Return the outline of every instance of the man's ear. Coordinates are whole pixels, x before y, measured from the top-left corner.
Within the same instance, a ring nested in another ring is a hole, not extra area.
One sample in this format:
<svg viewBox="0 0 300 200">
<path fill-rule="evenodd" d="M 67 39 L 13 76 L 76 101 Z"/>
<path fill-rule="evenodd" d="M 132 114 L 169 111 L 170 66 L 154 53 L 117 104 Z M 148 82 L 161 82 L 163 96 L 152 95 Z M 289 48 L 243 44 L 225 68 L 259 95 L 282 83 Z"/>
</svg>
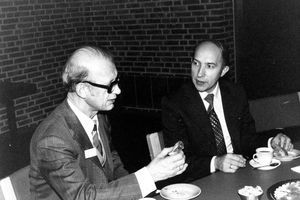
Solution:
<svg viewBox="0 0 300 200">
<path fill-rule="evenodd" d="M 79 83 L 75 86 L 76 88 L 76 94 L 80 97 L 84 99 L 86 98 L 86 94 L 87 90 L 86 92 L 87 89 L 84 84 L 85 83 Z"/>
<path fill-rule="evenodd" d="M 229 66 L 224 66 L 221 73 L 221 77 L 223 77 L 229 70 Z"/>
</svg>

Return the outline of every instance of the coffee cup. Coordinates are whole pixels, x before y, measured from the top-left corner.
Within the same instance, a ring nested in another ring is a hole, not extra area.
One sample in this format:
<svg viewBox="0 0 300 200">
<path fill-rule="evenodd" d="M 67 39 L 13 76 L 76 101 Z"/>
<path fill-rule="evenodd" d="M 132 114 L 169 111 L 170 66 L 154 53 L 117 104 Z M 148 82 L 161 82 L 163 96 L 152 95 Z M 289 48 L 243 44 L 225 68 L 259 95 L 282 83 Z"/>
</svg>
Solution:
<svg viewBox="0 0 300 200">
<path fill-rule="evenodd" d="M 253 156 L 253 160 L 261 165 L 270 165 L 272 161 L 273 155 L 273 149 L 271 148 L 265 147 L 261 147 L 256 149 L 256 153 Z"/>
</svg>

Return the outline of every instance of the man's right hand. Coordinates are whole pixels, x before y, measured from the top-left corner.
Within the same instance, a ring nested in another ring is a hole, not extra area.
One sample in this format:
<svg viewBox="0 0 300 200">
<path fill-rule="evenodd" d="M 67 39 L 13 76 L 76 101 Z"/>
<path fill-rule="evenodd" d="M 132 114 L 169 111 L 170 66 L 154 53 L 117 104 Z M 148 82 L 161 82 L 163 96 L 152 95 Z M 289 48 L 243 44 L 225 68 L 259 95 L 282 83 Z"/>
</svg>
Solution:
<svg viewBox="0 0 300 200">
<path fill-rule="evenodd" d="M 182 150 L 178 151 L 177 153 L 173 153 L 170 155 L 168 154 L 172 151 L 173 147 L 169 147 L 171 148 L 165 148 L 151 161 L 147 167 L 148 170 L 152 176 L 152 177 L 155 182 L 169 178 L 178 175 L 182 173 L 186 170 L 187 166 L 185 162 L 185 156 Z"/>
<path fill-rule="evenodd" d="M 216 169 L 217 169 L 224 172 L 233 173 L 239 168 L 241 167 L 245 167 L 246 165 L 246 160 L 242 155 L 234 154 L 226 154 L 222 156 L 217 156 L 215 160 L 215 165 Z"/>
</svg>

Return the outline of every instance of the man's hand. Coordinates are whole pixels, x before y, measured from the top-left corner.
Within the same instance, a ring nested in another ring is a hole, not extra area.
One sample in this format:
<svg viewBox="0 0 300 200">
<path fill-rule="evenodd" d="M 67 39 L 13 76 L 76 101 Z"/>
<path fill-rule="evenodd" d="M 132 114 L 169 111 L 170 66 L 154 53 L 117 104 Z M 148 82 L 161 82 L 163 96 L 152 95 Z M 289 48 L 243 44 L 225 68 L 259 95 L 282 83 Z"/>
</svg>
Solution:
<svg viewBox="0 0 300 200">
<path fill-rule="evenodd" d="M 237 169 L 241 167 L 245 167 L 246 165 L 246 160 L 242 155 L 234 154 L 225 154 L 225 155 L 218 157 L 216 157 L 215 161 L 215 165 L 216 169 L 217 169 L 224 172 L 234 173 Z"/>
<path fill-rule="evenodd" d="M 168 154 L 172 151 L 173 147 L 169 147 L 171 148 L 164 148 L 161 153 L 156 156 L 149 164 L 147 167 L 148 170 L 152 176 L 154 181 L 158 181 L 173 177 L 182 173 L 186 170 L 187 166 L 185 162 L 185 156 L 182 150 L 181 150 L 170 155 Z"/>
<path fill-rule="evenodd" d="M 286 156 L 287 155 L 287 151 L 289 151 L 293 149 L 293 144 L 291 143 L 291 139 L 287 136 L 281 133 L 278 133 L 271 141 L 271 145 L 274 150 L 274 153 L 282 156 Z"/>
</svg>

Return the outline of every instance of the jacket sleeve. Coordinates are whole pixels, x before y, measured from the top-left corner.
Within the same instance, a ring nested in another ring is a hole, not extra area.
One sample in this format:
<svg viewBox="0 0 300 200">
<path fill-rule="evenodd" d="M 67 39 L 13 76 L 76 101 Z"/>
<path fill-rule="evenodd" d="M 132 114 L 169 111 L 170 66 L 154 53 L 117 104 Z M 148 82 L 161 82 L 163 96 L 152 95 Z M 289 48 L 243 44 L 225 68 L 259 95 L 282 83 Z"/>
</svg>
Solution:
<svg viewBox="0 0 300 200">
<path fill-rule="evenodd" d="M 183 141 L 184 145 L 184 151 L 186 158 L 186 163 L 188 163 L 188 168 L 183 174 L 173 178 L 173 182 L 178 181 L 190 181 L 206 176 L 210 174 L 210 162 L 213 157 L 203 153 L 202 155 L 197 154 L 194 152 L 194 148 L 192 142 L 193 139 L 188 132 L 187 125 L 183 116 L 182 109 L 175 103 L 166 97 L 162 98 L 162 117 L 163 131 L 164 141 L 167 146 L 171 146 L 175 144 L 179 140 Z M 171 181 L 172 179 L 168 180 Z"/>
</svg>

